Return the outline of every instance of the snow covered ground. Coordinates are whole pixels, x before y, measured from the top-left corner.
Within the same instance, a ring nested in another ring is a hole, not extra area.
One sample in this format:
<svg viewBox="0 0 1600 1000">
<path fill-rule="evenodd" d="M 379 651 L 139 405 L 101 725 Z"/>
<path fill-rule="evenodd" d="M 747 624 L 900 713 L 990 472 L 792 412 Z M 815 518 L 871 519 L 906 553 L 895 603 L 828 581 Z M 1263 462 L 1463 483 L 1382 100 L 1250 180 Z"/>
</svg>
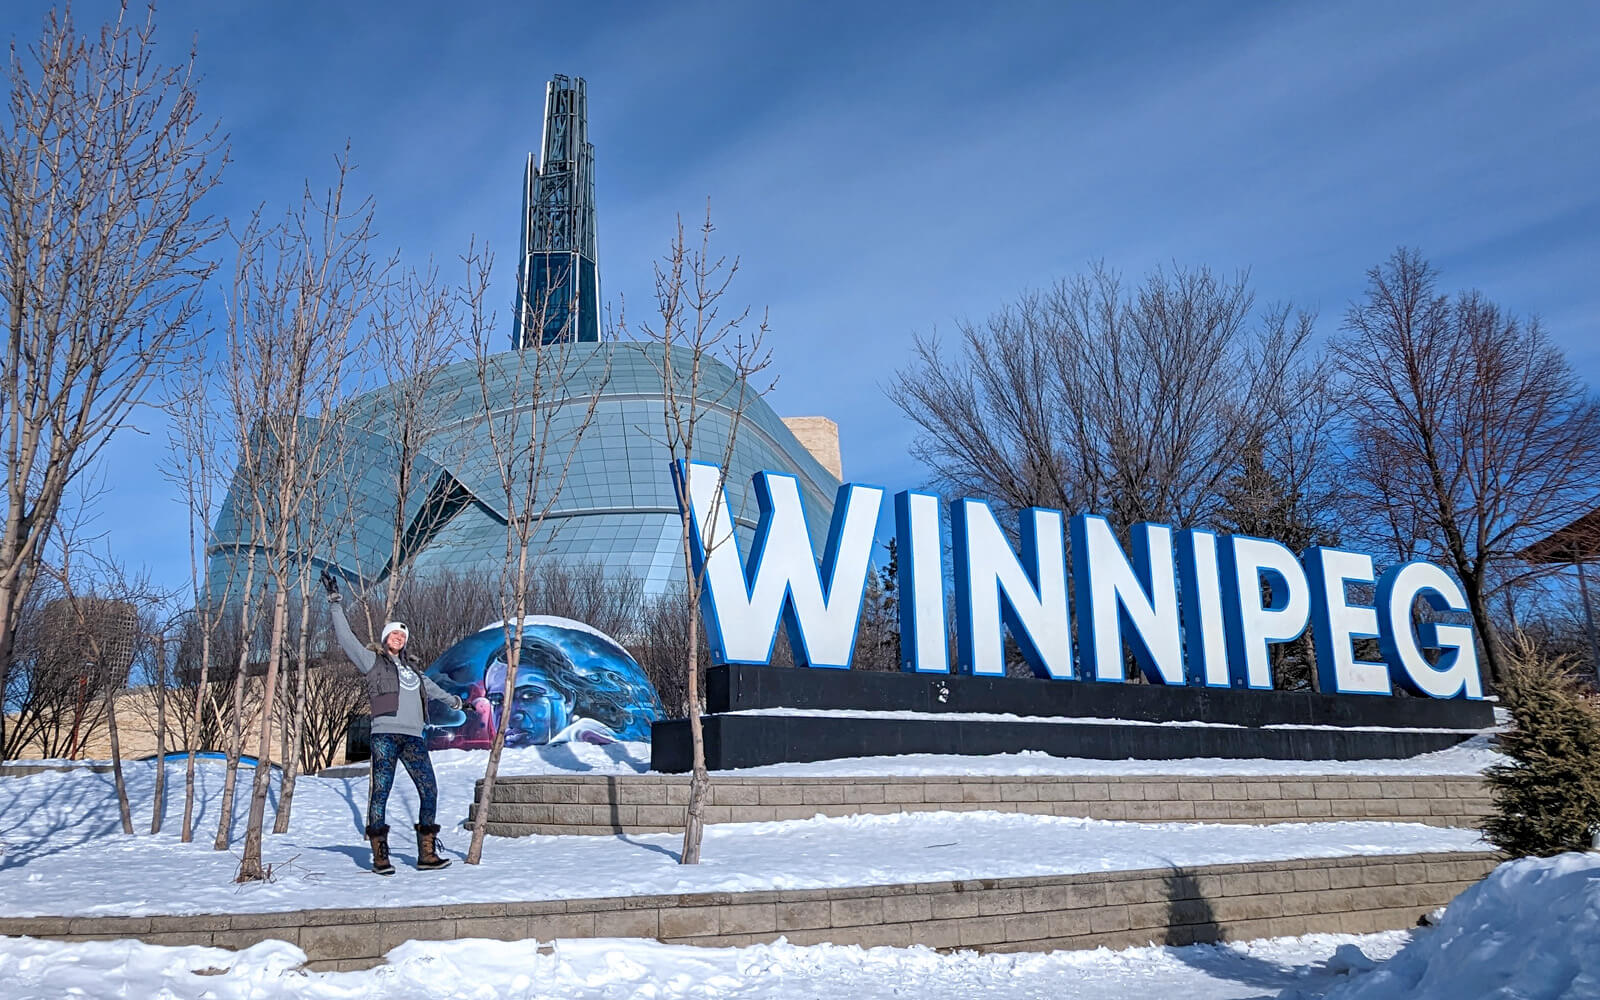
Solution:
<svg viewBox="0 0 1600 1000">
<path fill-rule="evenodd" d="M 198 766 L 201 791 L 196 843 L 180 844 L 176 828 L 182 811 L 183 763 L 168 764 L 168 823 L 161 836 L 120 834 L 110 774 L 80 771 L 0 778 L 0 916 L 165 914 L 268 911 L 310 907 L 384 906 L 661 893 L 813 888 L 988 877 L 1009 877 L 1297 858 L 1482 849 L 1475 832 L 1396 823 L 1311 823 L 1253 826 L 1180 823 L 1128 823 L 992 812 L 915 813 L 708 827 L 701 866 L 677 865 L 678 835 L 489 838 L 485 864 L 425 873 L 413 870 L 415 794 L 406 777 L 398 778 L 390 805 L 391 840 L 401 872 L 391 879 L 367 872 L 368 852 L 361 835 L 368 788 L 366 778 L 302 778 L 297 788 L 291 832 L 265 840 L 264 860 L 276 869 L 272 882 L 235 886 L 236 854 L 211 850 L 223 774 L 220 764 L 208 761 Z M 468 839 L 458 824 L 464 819 L 481 758 L 459 752 L 437 755 L 446 856 L 461 857 Z M 126 768 L 137 829 L 147 829 L 155 765 L 141 762 Z M 614 761 L 619 749 L 573 746 L 566 751 L 578 763 Z M 235 843 L 241 840 L 246 802 L 236 801 Z"/>
<path fill-rule="evenodd" d="M 1315 998 L 1402 946 L 1408 935 L 1393 932 L 1362 937 L 1323 935 L 1231 945 L 1011 955 L 942 954 L 923 948 L 797 947 L 782 943 L 737 949 L 704 949 L 632 940 L 559 941 L 552 946 L 530 941 L 506 943 L 479 940 L 408 943 L 390 952 L 389 964 L 363 973 L 306 973 L 294 971 L 303 956 L 293 946 L 269 941 L 239 954 L 211 948 L 159 948 L 128 942 L 69 945 L 26 939 L 0 939 L 0 979 L 10 1000 L 53 1000 L 62 996 L 242 1000 L 386 998 L 392 1000 L 451 997 L 516 1000 L 628 998 L 718 1000 L 808 1000 L 814 998 L 950 1000 L 979 997 L 994 1000 L 1033 998 L 1119 1000 L 1179 997 L 1189 1000 L 1233 1000 L 1258 997 Z"/>
<path fill-rule="evenodd" d="M 1509 864 L 1451 905 L 1438 928 L 1357 937 L 1321 935 L 1229 945 L 1016 955 L 939 954 L 922 948 L 797 947 L 782 942 L 739 949 L 699 949 L 638 941 L 410 942 L 390 952 L 388 964 L 362 973 L 305 973 L 298 948 L 270 941 L 239 953 L 207 948 L 163 948 L 132 942 L 61 943 L 21 938 L 0 939 L 0 995 L 18 1000 L 58 996 L 200 998 L 629 997 L 761 1000 L 782 997 L 1035 997 L 1329 1000 L 1444 1000 L 1486 996 L 1565 1000 L 1600 996 L 1600 856 L 1591 854 Z M 677 836 L 490 838 L 484 866 L 423 873 L 408 867 L 414 852 L 398 831 L 414 817 L 415 792 L 401 777 L 389 805 L 401 869 L 391 880 L 370 875 L 359 831 L 365 806 L 366 778 L 302 778 L 291 833 L 266 840 L 267 861 L 278 866 L 272 883 L 234 887 L 235 852 L 210 851 L 220 793 L 221 766 L 202 762 L 196 843 L 181 845 L 182 763 L 168 764 L 167 832 L 155 837 L 119 834 L 110 775 L 83 769 L 0 779 L 0 915 L 172 913 L 453 902 L 779 887 L 796 888 L 911 880 L 1040 874 L 1301 857 L 1482 848 L 1473 833 L 1396 824 L 1348 823 L 1241 826 L 1117 823 L 993 813 L 929 813 L 708 827 L 704 865 L 687 871 L 675 864 Z M 1350 764 L 1255 761 L 1137 762 L 1068 761 L 1033 753 L 984 758 L 901 757 L 751 769 L 750 775 L 1026 774 L 1475 774 L 1496 759 L 1484 740 L 1423 758 Z M 625 774 L 648 769 L 648 747 L 575 745 L 508 752 L 507 772 Z M 481 754 L 436 753 L 448 854 L 459 857 L 467 837 L 457 828 L 481 768 Z M 147 830 L 155 764 L 128 766 L 136 829 Z"/>
<path fill-rule="evenodd" d="M 266 942 L 240 953 L 208 948 L 161 948 L 130 942 L 67 944 L 22 938 L 0 939 L 0 982 L 12 1000 L 63 996 L 286 999 L 469 997 L 483 1000 L 647 997 L 656 1000 L 773 1000 L 798 997 L 903 998 L 1055 998 L 1227 1000 L 1270 997 L 1285 1000 L 1461 1000 L 1490 997 L 1523 1000 L 1592 1000 L 1600 989 L 1600 855 L 1591 853 L 1509 863 L 1450 904 L 1437 927 L 1365 936 L 1317 935 L 1225 945 L 1008 955 L 940 954 L 921 948 L 794 947 L 782 942 L 738 949 L 701 949 L 630 940 L 409 942 L 389 952 L 387 965 L 359 973 L 308 973 L 297 970 L 304 953 L 281 942 Z"/>
</svg>

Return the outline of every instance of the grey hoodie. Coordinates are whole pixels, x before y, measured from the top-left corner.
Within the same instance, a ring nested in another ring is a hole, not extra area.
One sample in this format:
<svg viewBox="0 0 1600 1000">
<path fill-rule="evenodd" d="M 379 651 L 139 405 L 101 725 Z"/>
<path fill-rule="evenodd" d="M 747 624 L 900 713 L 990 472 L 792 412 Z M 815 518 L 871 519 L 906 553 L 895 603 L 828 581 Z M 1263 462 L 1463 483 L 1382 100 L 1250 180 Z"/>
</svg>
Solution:
<svg viewBox="0 0 1600 1000">
<path fill-rule="evenodd" d="M 366 678 L 372 721 L 371 732 L 422 736 L 426 718 L 424 699 L 442 702 L 457 710 L 461 707 L 461 700 L 443 690 L 429 678 L 414 670 L 400 658 L 379 647 L 363 645 L 355 636 L 342 609 L 341 594 L 329 594 L 329 601 L 334 635 L 344 653 Z"/>
</svg>

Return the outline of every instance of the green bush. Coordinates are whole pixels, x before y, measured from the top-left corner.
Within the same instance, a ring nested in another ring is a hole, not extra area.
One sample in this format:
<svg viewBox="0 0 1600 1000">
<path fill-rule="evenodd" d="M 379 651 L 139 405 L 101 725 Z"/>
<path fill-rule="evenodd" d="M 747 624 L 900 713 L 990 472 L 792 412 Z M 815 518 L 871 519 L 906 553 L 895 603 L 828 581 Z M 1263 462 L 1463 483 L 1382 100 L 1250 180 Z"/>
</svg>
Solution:
<svg viewBox="0 0 1600 1000">
<path fill-rule="evenodd" d="M 1526 644 L 1512 657 L 1501 695 L 1513 718 L 1513 727 L 1499 737 L 1497 749 L 1512 761 L 1486 771 L 1495 809 L 1483 828 L 1487 839 L 1511 856 L 1543 856 L 1590 849 L 1600 828 L 1600 701 L 1571 675 L 1569 658 L 1544 656 Z"/>
</svg>

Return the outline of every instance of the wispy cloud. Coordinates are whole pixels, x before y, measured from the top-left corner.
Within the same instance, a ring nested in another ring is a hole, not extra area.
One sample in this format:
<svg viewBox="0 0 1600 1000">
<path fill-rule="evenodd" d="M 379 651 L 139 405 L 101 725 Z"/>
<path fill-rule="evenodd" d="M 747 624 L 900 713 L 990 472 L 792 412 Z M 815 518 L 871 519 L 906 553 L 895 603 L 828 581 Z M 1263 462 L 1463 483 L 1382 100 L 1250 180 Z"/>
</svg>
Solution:
<svg viewBox="0 0 1600 1000">
<path fill-rule="evenodd" d="M 1275 4 L 1118 7 L 1090 4 L 469 4 L 258 5 L 187 0 L 162 5 L 161 27 L 175 54 L 198 31 L 206 99 L 233 136 L 236 161 L 216 210 L 238 215 L 262 200 L 279 203 L 330 171 L 331 155 L 350 139 L 386 243 L 449 262 L 474 234 L 500 250 L 498 301 L 510 302 L 522 157 L 537 144 L 544 80 L 558 71 L 588 78 L 597 157 L 603 290 L 637 317 L 648 307 L 651 262 L 664 248 L 677 212 L 693 223 L 710 195 L 723 249 L 743 255 L 742 298 L 771 307 L 782 379 L 773 401 L 781 413 L 825 413 L 840 421 L 847 475 L 901 488 L 923 477 L 905 453 L 912 431 L 879 390 L 905 358 L 911 335 L 986 314 L 1017 295 L 1101 259 L 1136 275 L 1170 262 L 1250 269 L 1261 300 L 1292 300 L 1320 309 L 1322 333 L 1333 333 L 1368 268 L 1401 244 L 1418 246 L 1443 269 L 1446 287 L 1478 287 L 1518 312 L 1540 313 L 1591 383 L 1600 383 L 1600 291 L 1592 277 L 1600 252 L 1600 73 L 1600 7 L 1549 3 Z M 149 469 L 162 440 L 133 438 L 116 455 L 118 489 L 150 506 L 163 488 Z M 171 524 L 147 521 L 149 561 L 186 572 Z M 23 0 L 0 11 L 0 32 L 34 32 L 44 0 Z M 102 12 L 80 4 L 80 22 Z"/>
</svg>

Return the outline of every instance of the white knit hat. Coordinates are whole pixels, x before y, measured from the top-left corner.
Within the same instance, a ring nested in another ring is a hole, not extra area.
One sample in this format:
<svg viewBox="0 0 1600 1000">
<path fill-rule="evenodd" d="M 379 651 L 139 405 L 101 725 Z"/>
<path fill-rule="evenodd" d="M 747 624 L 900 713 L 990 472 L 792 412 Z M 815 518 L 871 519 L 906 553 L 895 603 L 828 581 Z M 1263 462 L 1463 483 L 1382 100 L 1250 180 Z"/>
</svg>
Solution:
<svg viewBox="0 0 1600 1000">
<path fill-rule="evenodd" d="M 390 634 L 396 631 L 400 632 L 407 641 L 409 640 L 409 631 L 404 623 L 399 621 L 391 621 L 384 625 L 380 635 L 380 645 L 387 645 L 387 640 Z"/>
</svg>

